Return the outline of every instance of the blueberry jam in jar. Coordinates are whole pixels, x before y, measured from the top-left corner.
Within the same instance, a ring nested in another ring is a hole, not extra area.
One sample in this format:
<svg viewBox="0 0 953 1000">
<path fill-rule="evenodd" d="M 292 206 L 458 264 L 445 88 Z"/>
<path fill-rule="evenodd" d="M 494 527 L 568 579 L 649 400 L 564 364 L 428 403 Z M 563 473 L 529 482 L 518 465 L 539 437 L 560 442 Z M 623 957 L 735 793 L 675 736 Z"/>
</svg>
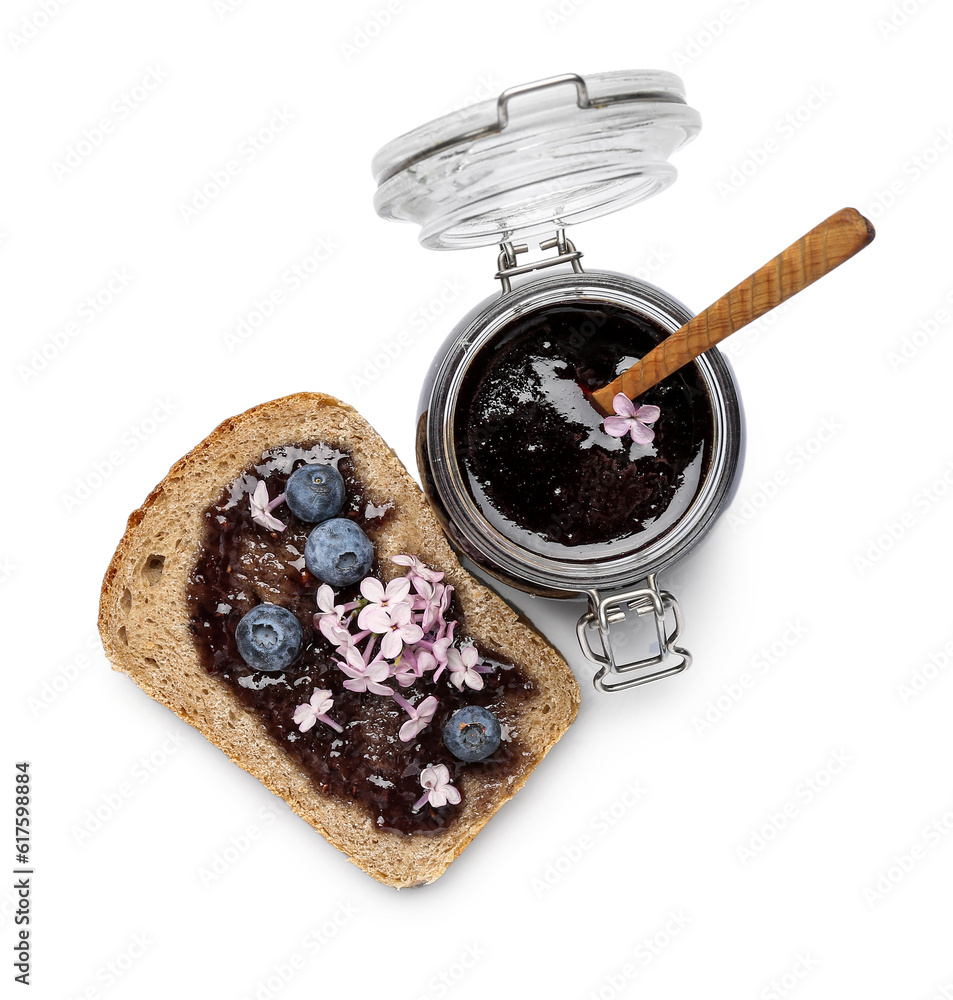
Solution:
<svg viewBox="0 0 953 1000">
<path fill-rule="evenodd" d="M 667 331 L 628 310 L 607 303 L 558 303 L 519 316 L 496 335 L 493 349 L 468 371 L 457 400 L 455 437 L 470 494 L 486 520 L 529 549 L 542 552 L 566 545 L 580 550 L 644 533 L 653 538 L 661 537 L 696 497 L 711 450 L 712 417 L 707 393 L 696 370 L 688 366 L 639 397 L 638 404 L 658 406 L 660 412 L 650 444 L 635 444 L 630 437 L 612 437 L 602 429 L 603 417 L 588 399 L 586 393 L 605 385 L 663 339 Z"/>
</svg>

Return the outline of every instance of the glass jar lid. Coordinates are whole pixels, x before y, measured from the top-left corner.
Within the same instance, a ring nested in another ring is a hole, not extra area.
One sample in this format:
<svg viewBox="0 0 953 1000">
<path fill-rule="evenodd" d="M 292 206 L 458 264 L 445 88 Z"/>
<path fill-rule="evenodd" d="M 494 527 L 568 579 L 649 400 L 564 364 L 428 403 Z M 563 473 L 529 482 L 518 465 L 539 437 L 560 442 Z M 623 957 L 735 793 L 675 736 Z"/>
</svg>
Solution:
<svg viewBox="0 0 953 1000">
<path fill-rule="evenodd" d="M 452 249 L 492 245 L 519 237 L 529 237 L 600 216 L 645 199 L 672 184 L 677 174 L 668 157 L 699 133 L 700 115 L 685 103 L 684 85 L 676 75 L 662 71 L 617 71 L 583 76 L 569 74 L 511 88 L 492 100 L 446 115 L 391 141 L 376 153 L 371 167 L 378 185 L 374 205 L 381 217 L 418 223 L 421 243 L 431 249 Z"/>
</svg>

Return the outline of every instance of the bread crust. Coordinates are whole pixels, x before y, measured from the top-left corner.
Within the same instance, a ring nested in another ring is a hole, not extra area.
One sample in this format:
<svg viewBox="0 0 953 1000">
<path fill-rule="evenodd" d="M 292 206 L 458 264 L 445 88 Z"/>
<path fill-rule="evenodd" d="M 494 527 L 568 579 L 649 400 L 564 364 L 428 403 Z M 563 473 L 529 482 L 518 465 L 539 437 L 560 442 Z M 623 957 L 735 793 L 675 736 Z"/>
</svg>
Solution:
<svg viewBox="0 0 953 1000">
<path fill-rule="evenodd" d="M 498 597 L 461 568 L 422 492 L 392 450 L 353 408 L 325 394 L 300 393 L 265 403 L 223 422 L 175 465 L 132 515 L 103 580 L 98 625 L 106 653 L 115 670 L 128 674 L 146 693 L 172 710 L 277 795 L 360 868 L 383 883 L 398 888 L 427 884 L 440 876 L 493 815 L 522 786 L 531 771 L 565 732 L 578 710 L 579 689 L 571 670 L 541 636 Z M 527 756 L 507 782 L 490 786 L 471 773 L 463 774 L 464 804 L 457 820 L 441 833 L 405 835 L 377 830 L 361 804 L 320 794 L 299 764 L 273 741 L 253 711 L 245 708 L 222 681 L 202 669 L 189 627 L 186 587 L 204 538 L 204 510 L 219 498 L 223 488 L 271 447 L 321 440 L 350 452 L 356 476 L 375 493 L 394 500 L 397 508 L 375 543 L 382 566 L 394 554 L 410 551 L 444 573 L 455 589 L 469 629 L 488 653 L 517 664 L 538 688 L 520 718 L 519 737 Z"/>
</svg>

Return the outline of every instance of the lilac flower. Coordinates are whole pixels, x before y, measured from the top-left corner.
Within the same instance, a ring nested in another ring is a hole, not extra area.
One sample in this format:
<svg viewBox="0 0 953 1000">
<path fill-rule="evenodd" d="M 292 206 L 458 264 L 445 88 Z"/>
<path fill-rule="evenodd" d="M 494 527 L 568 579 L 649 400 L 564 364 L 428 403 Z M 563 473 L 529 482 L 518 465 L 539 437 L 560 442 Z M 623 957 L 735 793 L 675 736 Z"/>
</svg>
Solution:
<svg viewBox="0 0 953 1000">
<path fill-rule="evenodd" d="M 427 697 L 416 707 L 411 705 L 399 695 L 395 693 L 393 699 L 408 713 L 409 719 L 400 727 L 399 736 L 403 742 L 410 742 L 425 728 L 430 724 L 438 706 L 438 700 L 432 696 Z"/>
<path fill-rule="evenodd" d="M 419 577 L 415 577 L 413 581 L 417 595 L 413 603 L 414 610 L 421 613 L 420 625 L 426 633 L 436 627 L 442 627 L 445 623 L 444 616 L 448 608 L 453 590 L 452 586 L 429 582 Z"/>
<path fill-rule="evenodd" d="M 386 610 L 376 608 L 365 618 L 365 625 L 375 633 L 382 635 L 381 644 L 381 654 L 387 659 L 395 659 L 400 653 L 405 643 L 412 644 L 422 639 L 424 633 L 420 626 L 412 621 L 412 610 L 408 603 L 399 603 Z"/>
<path fill-rule="evenodd" d="M 418 577 L 430 583 L 437 583 L 443 579 L 445 574 L 431 569 L 413 555 L 401 554 L 392 557 L 392 562 L 398 565 L 409 567 L 408 577 Z"/>
<path fill-rule="evenodd" d="M 345 610 L 344 605 L 334 605 L 334 599 L 335 595 L 333 590 L 328 584 L 321 584 L 317 591 L 317 602 L 319 610 L 327 614 L 335 615 L 340 621 Z"/>
<path fill-rule="evenodd" d="M 433 807 L 438 808 L 448 803 L 457 805 L 461 800 L 460 792 L 450 783 L 450 775 L 447 766 L 443 764 L 428 766 L 421 771 L 420 778 L 421 787 L 425 790 L 423 796 L 412 806 L 415 813 L 427 802 Z"/>
<path fill-rule="evenodd" d="M 264 480 L 260 480 L 255 490 L 249 497 L 252 519 L 262 526 L 271 530 L 283 531 L 286 527 L 284 523 L 271 515 L 271 511 L 285 501 L 285 493 L 281 494 L 269 502 L 267 487 Z"/>
<path fill-rule="evenodd" d="M 412 657 L 408 656 L 406 648 L 398 661 L 392 668 L 392 674 L 402 688 L 410 686 L 422 675 L 419 671 L 419 664 L 415 663 Z"/>
<path fill-rule="evenodd" d="M 333 706 L 334 701 L 329 690 L 318 689 L 313 692 L 309 703 L 300 704 L 295 710 L 293 717 L 294 722 L 302 733 L 309 731 L 319 720 L 339 733 L 343 731 L 341 726 L 329 718 L 327 714 Z"/>
<path fill-rule="evenodd" d="M 441 631 L 446 633 L 438 637 L 432 644 L 431 650 L 436 662 L 436 667 L 434 675 L 434 680 L 438 680 L 443 672 L 448 666 L 448 659 L 449 653 L 453 640 L 453 630 L 456 624 L 455 621 L 447 624 Z"/>
<path fill-rule="evenodd" d="M 368 628 L 379 633 L 386 631 L 389 627 L 389 621 L 380 628 L 373 628 L 373 622 L 385 623 L 382 614 L 386 615 L 399 605 L 405 603 L 410 590 L 410 581 L 405 578 L 397 578 L 390 581 L 385 588 L 379 580 L 368 576 L 360 585 L 361 592 L 369 603 L 361 611 L 357 620 L 360 628 Z"/>
<path fill-rule="evenodd" d="M 354 638 L 339 618 L 332 614 L 315 614 L 314 623 L 329 642 L 343 655 L 354 643 Z"/>
<path fill-rule="evenodd" d="M 478 655 L 476 647 L 472 644 L 463 647 L 460 651 L 454 648 L 449 649 L 447 656 L 447 665 L 450 672 L 450 679 L 459 691 L 463 690 L 464 684 L 474 690 L 481 690 L 484 686 L 482 673 L 488 672 L 489 668 L 477 665 Z"/>
<path fill-rule="evenodd" d="M 382 660 L 376 658 L 368 664 L 356 647 L 352 646 L 346 650 L 346 661 L 337 664 L 342 671 L 347 674 L 350 679 L 343 682 L 345 687 L 356 692 L 362 692 L 366 691 L 381 695 L 393 695 L 393 690 L 382 683 L 390 676 L 390 665 Z"/>
<path fill-rule="evenodd" d="M 437 660 L 431 652 L 425 649 L 421 649 L 416 655 L 416 668 L 417 676 L 422 676 L 429 671 L 434 671 L 437 667 Z"/>
<path fill-rule="evenodd" d="M 638 407 L 623 393 L 617 393 L 613 399 L 614 415 L 607 416 L 603 423 L 603 428 L 608 435 L 621 438 L 629 432 L 634 443 L 647 444 L 654 440 L 655 432 L 649 427 L 659 419 L 660 411 L 657 406 L 645 405 Z"/>
</svg>

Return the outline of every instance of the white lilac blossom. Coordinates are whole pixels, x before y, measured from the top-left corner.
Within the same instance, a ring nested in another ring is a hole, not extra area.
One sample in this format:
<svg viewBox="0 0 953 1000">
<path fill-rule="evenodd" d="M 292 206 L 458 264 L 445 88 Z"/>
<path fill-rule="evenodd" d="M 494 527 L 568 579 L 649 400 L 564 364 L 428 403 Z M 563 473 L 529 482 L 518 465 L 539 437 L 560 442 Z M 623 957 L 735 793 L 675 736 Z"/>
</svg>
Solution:
<svg viewBox="0 0 953 1000">
<path fill-rule="evenodd" d="M 402 554 L 391 557 L 391 561 L 398 565 L 409 567 L 407 577 L 412 580 L 416 577 L 430 583 L 438 583 L 444 579 L 445 574 L 432 569 L 412 555 L 406 554 Z"/>
<path fill-rule="evenodd" d="M 643 405 L 639 407 L 623 393 L 618 393 L 613 398 L 614 414 L 606 417 L 603 423 L 603 428 L 608 435 L 620 438 L 630 433 L 634 443 L 647 444 L 654 440 L 655 432 L 649 425 L 654 424 L 659 419 L 660 409 L 653 405 Z"/>
<path fill-rule="evenodd" d="M 302 733 L 309 731 L 319 721 L 327 725 L 339 733 L 343 731 L 341 726 L 330 718 L 327 714 L 333 706 L 334 701 L 329 690 L 317 689 L 313 693 L 309 702 L 300 705 L 295 709 L 293 720 Z"/>
<path fill-rule="evenodd" d="M 345 605 L 334 605 L 334 591 L 328 584 L 321 584 L 318 588 L 316 597 L 319 610 L 324 613 L 334 615 L 340 624 L 345 609 Z"/>
<path fill-rule="evenodd" d="M 415 813 L 427 802 L 433 807 L 438 808 L 448 803 L 457 805 L 461 800 L 461 794 L 450 782 L 449 770 L 445 764 L 441 764 L 434 766 L 428 766 L 421 771 L 420 780 L 424 793 L 412 807 Z"/>
<path fill-rule="evenodd" d="M 359 628 L 372 628 L 373 632 L 385 632 L 388 626 L 381 613 L 387 614 L 400 605 L 405 603 L 410 590 L 410 580 L 406 578 L 396 578 L 390 581 L 386 587 L 378 580 L 370 576 L 361 582 L 360 591 L 368 603 L 361 611 L 358 618 Z M 384 627 L 375 629 L 370 624 L 371 619 L 385 622 Z"/>
<path fill-rule="evenodd" d="M 393 659 L 399 656 L 405 644 L 411 645 L 422 639 L 424 635 L 423 629 L 417 624 L 412 621 L 413 612 L 410 604 L 397 604 L 385 613 L 389 619 L 381 641 L 381 653 L 385 658 Z M 375 626 L 372 631 L 379 632 Z"/>
<path fill-rule="evenodd" d="M 448 650 L 447 659 L 447 666 L 450 672 L 450 680 L 459 690 L 463 690 L 464 684 L 472 690 L 482 690 L 484 683 L 481 674 L 487 672 L 489 668 L 478 664 L 478 653 L 476 647 L 471 644 L 458 649 L 452 648 Z"/>
<path fill-rule="evenodd" d="M 283 531 L 286 527 L 285 523 L 272 516 L 271 511 L 285 501 L 285 493 L 280 494 L 273 500 L 269 500 L 267 488 L 264 480 L 260 480 L 253 493 L 250 494 L 249 499 L 252 519 L 262 526 L 270 530 Z"/>
<path fill-rule="evenodd" d="M 350 677 L 344 682 L 344 686 L 350 690 L 357 692 L 368 691 L 375 694 L 392 696 L 394 690 L 381 683 L 390 676 L 390 665 L 383 660 L 375 658 L 368 663 L 357 648 L 353 646 L 347 650 L 345 662 L 338 661 L 339 668 Z"/>
<path fill-rule="evenodd" d="M 424 729 L 430 724 L 438 706 L 436 697 L 430 696 L 421 701 L 419 705 L 413 706 L 399 695 L 395 693 L 393 697 L 395 702 L 407 712 L 409 719 L 400 727 L 399 736 L 403 742 L 411 742 Z"/>
</svg>

